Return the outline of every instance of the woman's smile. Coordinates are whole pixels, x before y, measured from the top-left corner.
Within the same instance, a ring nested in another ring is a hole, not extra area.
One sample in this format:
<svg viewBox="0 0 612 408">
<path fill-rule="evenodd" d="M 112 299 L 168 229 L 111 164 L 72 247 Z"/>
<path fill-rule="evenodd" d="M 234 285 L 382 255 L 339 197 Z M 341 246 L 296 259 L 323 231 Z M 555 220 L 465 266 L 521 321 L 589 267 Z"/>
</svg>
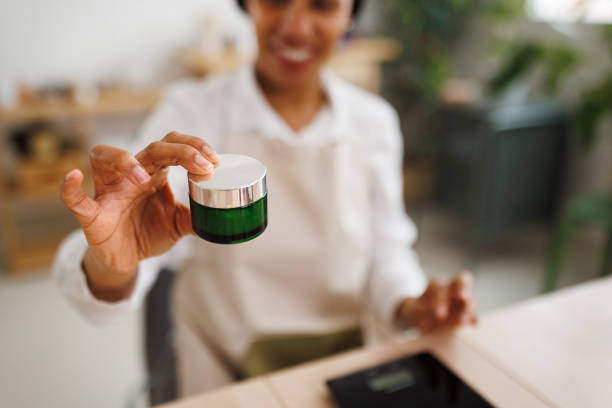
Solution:
<svg viewBox="0 0 612 408">
<path fill-rule="evenodd" d="M 271 41 L 270 52 L 274 54 L 279 63 L 286 69 L 293 71 L 300 71 L 305 69 L 318 58 L 318 54 L 313 47 L 306 45 L 288 45 L 280 41 L 277 42 Z"/>
</svg>

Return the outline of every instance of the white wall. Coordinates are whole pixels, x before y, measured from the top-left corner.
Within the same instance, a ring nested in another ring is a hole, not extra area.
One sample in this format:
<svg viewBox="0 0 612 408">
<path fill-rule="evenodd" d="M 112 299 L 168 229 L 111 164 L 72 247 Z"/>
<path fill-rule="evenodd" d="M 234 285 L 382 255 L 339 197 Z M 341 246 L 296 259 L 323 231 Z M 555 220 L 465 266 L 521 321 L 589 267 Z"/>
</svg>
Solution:
<svg viewBox="0 0 612 408">
<path fill-rule="evenodd" d="M 66 80 L 105 80 L 113 78 L 156 80 L 178 47 L 188 45 L 197 35 L 199 23 L 205 15 L 214 15 L 218 20 L 222 29 L 234 33 L 242 46 L 252 46 L 251 29 L 247 19 L 240 13 L 233 0 L 180 0 L 172 2 L 165 0 L 0 0 L 0 84 L 9 81 L 27 81 L 35 84 L 45 82 Z"/>
</svg>

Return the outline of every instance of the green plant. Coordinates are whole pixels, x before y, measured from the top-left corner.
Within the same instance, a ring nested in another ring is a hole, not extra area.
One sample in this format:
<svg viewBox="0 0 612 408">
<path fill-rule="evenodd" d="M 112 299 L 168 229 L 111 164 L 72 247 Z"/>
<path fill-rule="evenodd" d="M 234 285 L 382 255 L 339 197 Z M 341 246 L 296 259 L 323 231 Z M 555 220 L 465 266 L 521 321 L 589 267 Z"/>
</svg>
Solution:
<svg viewBox="0 0 612 408">
<path fill-rule="evenodd" d="M 536 68 L 544 69 L 545 75 L 543 83 L 543 90 L 550 95 L 555 95 L 561 82 L 572 74 L 584 61 L 576 48 L 566 44 L 548 44 L 531 40 L 520 43 L 516 43 L 508 45 L 508 56 L 505 63 L 500 70 L 488 83 L 488 88 L 492 95 L 498 95 L 509 87 L 519 79 L 528 75 Z M 585 152 L 593 146 L 596 137 L 598 126 L 608 113 L 612 112 L 612 75 L 608 74 L 584 89 L 578 91 L 580 96 L 573 110 L 573 120 L 575 132 L 580 146 Z M 612 26 L 602 26 L 600 31 L 602 42 L 612 57 Z"/>
<path fill-rule="evenodd" d="M 596 85 L 584 92 L 575 112 L 575 123 L 577 132 L 580 138 L 581 145 L 584 151 L 593 147 L 597 133 L 597 128 L 599 124 L 606 115 L 608 113 L 612 112 L 612 75 L 607 75 Z"/>
<path fill-rule="evenodd" d="M 507 62 L 502 68 L 489 82 L 488 87 L 491 93 L 496 96 L 506 89 L 519 77 L 526 75 L 539 64 L 545 68 L 545 77 L 543 83 L 544 92 L 551 94 L 556 93 L 560 83 L 566 76 L 570 74 L 577 65 L 580 59 L 578 53 L 570 47 L 563 44 L 549 45 L 542 44 L 531 41 L 522 43 L 512 44 L 508 47 L 508 57 Z"/>
<path fill-rule="evenodd" d="M 506 63 L 498 73 L 489 81 L 488 88 L 493 95 L 498 95 L 510 87 L 517 79 L 527 76 L 533 69 L 540 67 L 545 73 L 542 89 L 547 93 L 553 95 L 557 92 L 559 84 L 579 67 L 582 60 L 578 51 L 565 44 L 551 45 L 532 40 L 512 45 Z M 558 223 L 553 238 L 543 288 L 545 292 L 553 290 L 558 280 L 563 261 L 566 257 L 570 239 L 577 228 L 587 225 L 595 225 L 603 228 L 607 235 L 603 253 L 599 276 L 609 275 L 612 271 L 612 194 L 606 192 L 575 197 Z M 575 132 L 583 152 L 593 148 L 599 124 L 612 110 L 612 74 L 607 74 L 579 92 L 580 96 L 572 113 Z M 612 26 L 603 26 L 601 30 L 601 39 L 608 52 L 612 55 Z"/>
<path fill-rule="evenodd" d="M 612 196 L 607 193 L 601 193 L 575 199 L 569 207 L 565 217 L 560 220 L 553 238 L 543 288 L 544 293 L 554 289 L 559 277 L 563 262 L 567 256 L 570 241 L 576 229 L 583 226 L 594 225 L 602 227 L 607 233 L 606 241 L 603 252 L 599 275 L 601 277 L 609 275 L 612 271 Z"/>
<path fill-rule="evenodd" d="M 415 135 L 411 148 L 418 153 L 429 153 L 432 148 L 431 127 L 430 118 L 438 103 L 439 88 L 446 80 L 450 72 L 450 61 L 452 50 L 464 33 L 476 18 L 485 18 L 497 24 L 510 20 L 524 11 L 524 0 L 387 0 L 379 3 L 382 14 L 382 23 L 380 32 L 398 40 L 402 47 L 402 53 L 398 59 L 385 67 L 385 82 L 382 94 L 396 107 L 404 121 L 404 135 Z"/>
</svg>

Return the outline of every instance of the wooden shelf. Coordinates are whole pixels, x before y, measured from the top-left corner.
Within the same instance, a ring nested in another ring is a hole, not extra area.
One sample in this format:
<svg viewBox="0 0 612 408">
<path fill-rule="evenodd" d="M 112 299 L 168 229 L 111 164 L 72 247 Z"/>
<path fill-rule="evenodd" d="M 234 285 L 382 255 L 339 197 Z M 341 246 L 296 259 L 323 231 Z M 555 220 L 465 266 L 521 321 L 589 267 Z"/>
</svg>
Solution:
<svg viewBox="0 0 612 408">
<path fill-rule="evenodd" d="M 8 262 L 8 271 L 12 274 L 23 274 L 30 270 L 37 268 L 50 266 L 61 242 L 62 237 L 58 236 L 54 237 L 50 237 L 34 242 L 28 242 L 13 249 Z"/>
<path fill-rule="evenodd" d="M 93 191 L 90 173 L 84 166 L 86 158 L 86 154 L 72 154 L 59 163 L 55 163 L 56 168 L 48 171 L 48 178 L 39 177 L 41 171 L 53 166 L 51 163 L 47 165 L 32 163 L 26 163 L 21 166 L 22 173 L 26 173 L 22 168 L 29 168 L 28 173 L 21 176 L 33 177 L 33 181 L 25 182 L 21 180 L 16 183 L 20 188 L 4 185 L 2 189 L 2 199 L 0 203 L 0 220 L 2 224 L 2 240 L 4 257 L 7 269 L 11 273 L 19 274 L 31 269 L 50 265 L 58 246 L 65 235 L 73 229 L 78 227 L 77 223 L 72 220 L 68 211 L 64 208 L 59 195 L 59 184 L 63 175 L 73 167 L 81 168 L 85 176 L 84 187 L 85 191 Z"/>
<path fill-rule="evenodd" d="M 49 201 L 60 201 L 59 188 L 60 181 L 57 183 L 43 186 L 36 190 L 26 189 L 16 189 L 6 186 L 2 189 L 2 193 L 8 203 L 12 203 L 16 205 L 23 203 L 27 203 Z M 93 191 L 93 183 L 88 178 L 87 172 L 85 175 L 86 178 L 83 184 L 83 188 L 87 192 Z"/>
<path fill-rule="evenodd" d="M 209 55 L 197 50 L 186 49 L 179 54 L 178 59 L 180 65 L 187 69 L 190 75 L 199 78 L 207 75 L 230 71 L 235 69 L 248 62 L 251 58 L 245 55 L 232 51 L 224 51 L 217 54 L 213 54 Z"/>
<path fill-rule="evenodd" d="M 69 100 L 35 101 L 20 104 L 10 109 L 0 108 L 0 123 L 5 124 L 46 120 L 75 119 L 95 116 L 140 113 L 145 113 L 153 109 L 159 101 L 161 93 L 157 90 L 143 91 L 138 91 L 123 89 L 115 89 L 102 92 L 94 103 L 85 105 Z"/>
<path fill-rule="evenodd" d="M 345 44 L 340 46 L 330 61 L 331 65 L 347 63 L 358 63 L 379 64 L 393 60 L 398 57 L 401 51 L 401 45 L 397 40 L 385 37 L 369 38 L 364 37 L 351 40 Z"/>
<path fill-rule="evenodd" d="M 401 48 L 399 44 L 396 40 L 389 38 L 358 38 L 351 41 L 339 48 L 336 53 L 331 59 L 329 65 L 336 75 L 346 80 L 371 92 L 376 93 L 380 91 L 382 79 L 382 64 L 394 59 L 399 55 Z"/>
<path fill-rule="evenodd" d="M 2 239 L 4 260 L 7 272 L 11 273 L 20 273 L 25 270 L 49 265 L 61 241 L 71 230 L 76 228 L 75 223 L 70 220 L 68 211 L 62 214 L 61 211 L 57 213 L 56 224 L 52 229 L 46 229 L 44 234 L 33 233 L 32 231 L 22 231 L 24 226 L 19 224 L 21 220 L 16 218 L 15 214 L 3 214 L 2 225 Z M 29 225 L 36 224 L 37 220 L 29 220 Z M 2 209 L 4 213 L 8 208 L 5 202 Z M 59 207 L 59 198 L 56 193 L 57 204 Z"/>
</svg>

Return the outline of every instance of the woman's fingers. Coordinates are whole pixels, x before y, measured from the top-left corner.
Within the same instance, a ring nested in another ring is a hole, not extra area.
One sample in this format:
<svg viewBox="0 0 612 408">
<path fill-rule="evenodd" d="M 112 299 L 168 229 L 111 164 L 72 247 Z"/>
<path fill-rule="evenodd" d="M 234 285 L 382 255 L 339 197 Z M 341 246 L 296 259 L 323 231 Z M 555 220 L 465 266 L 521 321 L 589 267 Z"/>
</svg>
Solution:
<svg viewBox="0 0 612 408">
<path fill-rule="evenodd" d="M 135 184 L 139 185 L 147 183 L 151 178 L 149 174 L 143 167 L 135 157 L 125 150 L 110 146 L 98 145 L 91 150 L 90 157 L 92 171 L 97 188 L 100 181 L 104 185 L 118 184 L 124 177 L 130 180 Z"/>
<path fill-rule="evenodd" d="M 61 183 L 60 190 L 61 199 L 68 208 L 75 216 L 83 228 L 86 228 L 94 222 L 100 211 L 98 203 L 88 196 L 87 196 L 82 188 L 83 176 L 82 172 L 78 169 L 74 169 L 67 174 Z"/>
<path fill-rule="evenodd" d="M 471 312 L 471 299 L 455 298 L 451 298 L 450 301 L 451 306 L 448 320 L 448 324 L 453 326 L 468 323 L 468 318 Z"/>
<path fill-rule="evenodd" d="M 472 276 L 469 272 L 465 271 L 459 274 L 450 282 L 449 287 L 450 295 L 456 298 L 467 299 L 471 297 L 473 289 L 473 280 Z"/>
<path fill-rule="evenodd" d="M 202 139 L 197 137 L 184 134 L 174 131 L 167 134 L 162 140 L 162 142 L 180 144 L 184 144 L 192 146 L 202 154 L 212 163 L 216 166 L 219 162 L 219 157 L 215 150 L 208 143 Z"/>
<path fill-rule="evenodd" d="M 449 312 L 449 305 L 446 284 L 434 279 L 430 281 L 430 282 L 426 291 L 422 297 L 429 309 L 429 313 L 434 320 L 442 322 L 447 319 Z"/>
<path fill-rule="evenodd" d="M 115 185 L 125 178 L 137 185 L 149 183 L 151 175 L 168 166 L 180 165 L 192 173 L 201 175 L 212 174 L 219 158 L 214 149 L 203 140 L 199 138 L 175 132 L 171 132 L 164 137 L 163 141 L 153 142 L 135 156 L 124 150 L 110 146 L 99 145 L 93 148 L 90 156 L 96 190 L 99 191 L 101 185 Z"/>
<path fill-rule="evenodd" d="M 170 166 L 180 165 L 192 173 L 202 175 L 214 172 L 214 164 L 206 158 L 202 153 L 192 146 L 187 144 L 160 142 L 153 142 L 135 156 L 150 175 L 161 169 Z"/>
<path fill-rule="evenodd" d="M 406 310 L 404 313 L 404 319 L 407 323 L 415 326 L 425 331 L 429 331 L 441 326 L 445 323 L 448 318 L 449 312 L 449 306 L 446 285 L 436 279 L 430 281 L 426 290 L 419 298 L 412 302 L 406 303 Z"/>
<path fill-rule="evenodd" d="M 472 295 L 473 279 L 469 273 L 462 273 L 455 278 L 448 284 L 434 279 L 431 280 L 425 292 L 418 299 L 414 305 L 411 305 L 409 313 L 404 314 L 408 317 L 408 322 L 426 331 L 433 330 L 437 328 L 453 326 L 464 324 L 474 324 L 476 321 L 476 303 Z"/>
<path fill-rule="evenodd" d="M 471 274 L 467 272 L 461 272 L 449 285 L 449 292 L 451 307 L 451 316 L 450 323 L 454 325 L 473 323 L 475 319 L 476 308 L 473 296 L 473 279 Z"/>
</svg>

